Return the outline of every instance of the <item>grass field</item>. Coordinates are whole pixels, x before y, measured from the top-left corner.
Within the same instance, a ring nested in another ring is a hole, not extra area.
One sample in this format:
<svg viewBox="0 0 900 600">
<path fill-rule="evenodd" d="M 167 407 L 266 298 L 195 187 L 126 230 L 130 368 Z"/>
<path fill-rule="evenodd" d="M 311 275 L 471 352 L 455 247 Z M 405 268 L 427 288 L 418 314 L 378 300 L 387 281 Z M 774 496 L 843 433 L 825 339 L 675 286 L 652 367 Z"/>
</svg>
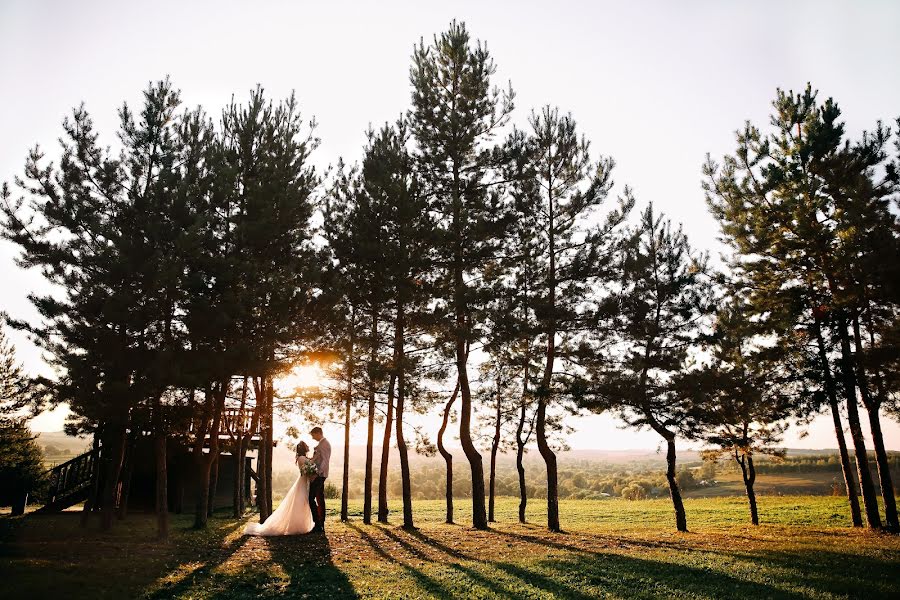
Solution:
<svg viewBox="0 0 900 600">
<path fill-rule="evenodd" d="M 759 476 L 754 487 L 757 494 L 764 495 L 827 495 L 831 493 L 831 486 L 835 478 L 835 473 L 811 471 L 807 472 L 784 474 L 766 474 Z M 687 498 L 715 497 L 732 496 L 744 497 L 746 493 L 743 481 L 739 472 L 735 471 L 726 471 L 716 475 L 716 486 L 685 490 L 682 494 Z"/>
<path fill-rule="evenodd" d="M 503 498 L 499 503 L 498 522 L 487 532 L 443 524 L 443 502 L 417 502 L 418 531 L 408 532 L 395 526 L 364 526 L 356 505 L 350 523 L 342 524 L 330 514 L 327 534 L 284 538 L 250 538 L 239 535 L 242 525 L 222 516 L 211 519 L 208 531 L 190 530 L 190 516 L 173 516 L 173 539 L 165 544 L 153 542 L 153 516 L 134 514 L 110 533 L 79 529 L 77 513 L 0 518 L 0 598 L 255 598 L 262 597 L 333 598 L 352 597 L 375 598 L 447 597 L 454 598 L 771 598 L 900 597 L 900 537 L 851 529 L 845 502 L 841 497 L 761 497 L 760 502 L 761 527 L 747 526 L 747 509 L 741 498 L 687 499 L 689 534 L 676 533 L 668 500 L 631 502 L 622 500 L 560 502 L 564 534 L 548 534 L 540 525 L 540 502 L 532 502 L 529 525 L 514 524 L 516 501 Z M 468 523 L 468 501 L 457 500 L 458 522 Z"/>
</svg>

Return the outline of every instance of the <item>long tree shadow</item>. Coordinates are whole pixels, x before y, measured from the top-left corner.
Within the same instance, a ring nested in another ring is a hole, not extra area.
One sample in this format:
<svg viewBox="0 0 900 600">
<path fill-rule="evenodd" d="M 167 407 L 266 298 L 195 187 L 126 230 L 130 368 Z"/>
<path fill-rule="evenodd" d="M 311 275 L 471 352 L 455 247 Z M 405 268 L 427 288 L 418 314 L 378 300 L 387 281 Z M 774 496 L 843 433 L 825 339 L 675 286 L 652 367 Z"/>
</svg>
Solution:
<svg viewBox="0 0 900 600">
<path fill-rule="evenodd" d="M 165 598 L 194 597 L 229 599 L 253 598 L 285 595 L 291 597 L 308 594 L 314 597 L 355 598 L 357 594 L 346 576 L 334 564 L 328 538 L 321 534 L 275 537 L 259 537 L 245 536 L 232 529 L 222 542 L 208 550 L 196 549 L 194 558 L 196 567 L 174 581 L 161 580 L 145 597 L 157 600 Z"/>
<path fill-rule="evenodd" d="M 547 539 L 538 535 L 530 535 L 496 529 L 496 534 L 528 543 L 547 545 L 556 549 L 574 552 L 591 559 L 593 565 L 611 563 L 626 557 L 619 551 L 634 547 L 680 552 L 697 557 L 696 564 L 706 562 L 698 557 L 705 555 L 718 556 L 752 564 L 752 572 L 774 568 L 792 572 L 791 579 L 800 581 L 803 586 L 825 594 L 878 597 L 900 588 L 900 570 L 896 569 L 899 557 L 897 552 L 883 551 L 877 557 L 851 551 L 843 552 L 826 551 L 814 546 L 801 547 L 794 551 L 764 548 L 752 551 L 743 550 L 738 546 L 716 546 L 706 547 L 676 542 L 640 540 L 590 534 L 584 539 L 602 542 L 598 548 L 567 544 Z M 654 572 L 663 573 L 671 571 L 681 576 L 679 564 L 668 561 L 660 564 Z M 754 583 L 744 579 L 733 578 L 738 589 Z M 780 589 L 775 594 L 781 597 L 788 597 L 794 593 Z M 718 575 L 704 577 L 704 582 L 716 582 Z M 737 535 L 740 539 L 756 539 Z M 726 582 L 723 591 L 732 583 Z M 697 594 L 703 589 L 697 586 Z"/>
<path fill-rule="evenodd" d="M 676 550 L 695 549 L 696 546 L 681 540 L 644 540 L 633 537 L 580 533 L 572 537 L 549 533 L 545 530 L 532 534 L 520 533 L 496 528 L 493 533 L 520 541 L 545 546 L 564 551 L 594 553 L 601 554 L 603 549 L 618 549 L 632 547 L 640 547 L 650 549 L 663 549 Z M 591 546 L 577 545 L 576 541 L 587 541 Z M 567 543 L 557 540 L 561 538 L 573 540 Z"/>
<path fill-rule="evenodd" d="M 544 575 L 523 569 L 509 563 L 498 561 L 487 561 L 464 553 L 448 546 L 418 531 L 404 532 L 424 546 L 433 548 L 458 561 L 462 560 L 475 562 L 483 564 L 489 568 L 498 570 L 528 586 L 552 593 L 555 597 L 565 597 L 580 600 L 592 600 L 595 596 L 588 595 L 572 587 Z M 453 561 L 449 565 L 484 587 L 502 595 L 513 595 L 518 591 L 510 586 L 504 586 L 477 569 Z M 410 541 L 386 529 L 384 533 L 410 553 L 424 559 L 434 561 L 435 559 Z"/>
<path fill-rule="evenodd" d="M 807 597 L 803 594 L 770 585 L 740 578 L 702 566 L 692 566 L 607 552 L 599 552 L 562 544 L 550 544 L 556 549 L 565 550 L 573 554 L 562 558 L 551 557 L 528 564 L 494 560 L 488 560 L 461 552 L 422 532 L 409 533 L 423 544 L 437 549 L 455 560 L 480 561 L 531 586 L 560 597 L 583 599 L 596 597 L 581 590 L 591 587 L 606 593 L 642 598 L 654 598 L 662 596 L 735 597 L 767 597 L 795 599 Z M 546 545 L 544 539 L 524 536 L 531 544 Z M 567 573 L 565 584 L 557 575 L 561 573 Z M 504 531 L 504 535 L 517 536 Z"/>
<path fill-rule="evenodd" d="M 691 544 L 681 540 L 647 540 L 589 533 L 578 535 L 574 540 L 588 544 L 564 543 L 550 539 L 540 534 L 525 534 L 497 529 L 494 533 L 524 542 L 547 545 L 556 549 L 608 557 L 614 552 L 635 547 L 690 553 L 695 556 L 706 555 L 718 556 L 753 563 L 753 571 L 774 568 L 792 572 L 792 578 L 800 580 L 804 586 L 826 593 L 835 593 L 853 596 L 860 594 L 875 597 L 900 588 L 900 569 L 895 568 L 900 561 L 900 553 L 885 548 L 874 555 L 860 552 L 857 545 L 850 543 L 843 552 L 826 550 L 813 543 L 796 543 L 796 549 L 788 550 L 762 547 L 756 550 L 744 550 L 747 543 L 768 541 L 757 536 L 724 532 L 725 548 L 719 539 L 710 544 L 698 543 Z M 827 532 L 829 537 L 841 537 L 847 539 L 852 532 L 845 531 Z"/>
<path fill-rule="evenodd" d="M 900 552 L 884 549 L 875 556 L 851 552 L 836 552 L 819 548 L 790 552 L 781 550 L 729 551 L 728 555 L 755 565 L 760 569 L 773 567 L 794 572 L 796 577 L 802 579 L 805 585 L 834 594 L 849 596 L 878 597 L 896 595 L 900 587 Z"/>
<path fill-rule="evenodd" d="M 348 521 L 347 526 L 358 534 L 372 549 L 378 556 L 385 560 L 401 567 L 406 572 L 415 579 L 420 586 L 429 593 L 441 597 L 448 597 L 448 591 L 439 581 L 429 576 L 406 562 L 402 561 L 390 554 L 382 548 L 381 544 L 362 528 Z M 386 528 L 381 528 L 383 532 Z"/>
<path fill-rule="evenodd" d="M 277 588 L 277 594 L 289 597 L 299 597 L 302 593 L 321 598 L 357 598 L 358 594 L 345 574 L 334 562 L 331 547 L 327 535 L 315 533 L 300 536 L 272 537 L 265 540 L 275 568 L 281 571 L 282 580 Z M 258 597 L 266 595 L 265 588 L 249 589 L 251 597 Z M 273 578 L 264 572 L 259 579 L 265 583 Z M 218 597 L 234 598 L 233 589 L 227 594 Z M 264 570 L 267 565 L 260 565 Z"/>
<path fill-rule="evenodd" d="M 181 576 L 173 580 L 166 578 L 159 580 L 145 593 L 144 598 L 159 599 L 178 597 L 188 592 L 210 578 L 216 568 L 228 561 L 244 544 L 245 537 L 233 535 L 236 527 L 231 529 L 221 528 L 213 537 L 213 543 L 204 548 L 192 547 L 177 551 L 182 565 L 175 570 L 182 568 L 186 565 L 200 565 L 195 568 L 191 568 Z M 232 540 L 227 541 L 230 535 Z M 184 531 L 190 531 L 189 527 Z"/>
</svg>

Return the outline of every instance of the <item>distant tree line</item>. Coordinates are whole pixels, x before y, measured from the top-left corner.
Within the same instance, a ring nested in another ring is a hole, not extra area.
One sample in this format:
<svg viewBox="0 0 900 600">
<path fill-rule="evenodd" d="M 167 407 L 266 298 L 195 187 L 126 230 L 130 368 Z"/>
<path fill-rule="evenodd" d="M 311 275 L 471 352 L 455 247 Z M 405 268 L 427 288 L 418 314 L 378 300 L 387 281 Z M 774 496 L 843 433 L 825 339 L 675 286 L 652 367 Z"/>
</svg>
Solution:
<svg viewBox="0 0 900 600">
<path fill-rule="evenodd" d="M 453 22 L 446 31 L 412 49 L 410 106 L 393 122 L 370 130 L 358 165 L 342 162 L 325 177 L 309 164 L 318 142 L 293 96 L 275 103 L 258 87 L 244 106 L 232 102 L 215 121 L 200 109 L 183 110 L 179 93 L 168 80 L 149 85 L 138 113 L 122 105 L 116 152 L 102 145 L 84 106 L 63 122 L 62 155 L 54 163 L 35 147 L 14 187 L 3 185 L 2 234 L 21 249 L 21 266 L 39 269 L 59 292 L 33 298 L 40 322 L 10 321 L 40 344 L 61 377 L 36 381 L 43 391 L 30 404 L 67 402 L 74 413 L 68 431 L 93 434 L 104 450 L 103 526 L 111 527 L 130 435 L 142 430 L 155 439 L 159 536 L 167 536 L 166 442 L 176 436 L 192 444 L 200 487 L 195 524 L 206 526 L 225 405 L 252 411 L 261 429 L 258 500 L 261 521 L 272 511 L 272 429 L 276 408 L 333 414 L 345 427 L 342 518 L 348 518 L 349 426 L 360 417 L 367 425 L 363 521 L 387 521 L 389 496 L 401 495 L 404 527 L 414 527 L 409 448 L 442 454 L 447 523 L 454 522 L 455 473 L 447 442 L 457 435 L 465 457 L 474 528 L 488 528 L 496 495 L 509 487 L 497 474 L 497 454 L 514 451 L 521 522 L 529 497 L 546 498 L 546 527 L 560 531 L 558 450 L 565 447 L 568 415 L 584 411 L 614 413 L 631 427 L 655 431 L 666 450 L 664 485 L 673 503 L 677 530 L 688 530 L 675 444 L 680 440 L 703 443 L 711 460 L 727 456 L 741 470 L 753 524 L 758 523 L 754 487 L 760 455 L 780 456 L 783 430 L 825 411 L 832 415 L 853 525 L 898 530 L 894 488 L 880 423 L 882 409 L 896 415 L 900 404 L 900 232 L 897 214 L 900 138 L 881 122 L 857 139 L 848 138 L 834 100 L 820 101 L 810 86 L 798 94 L 778 90 L 768 130 L 746 124 L 737 134 L 735 154 L 705 161 L 703 190 L 729 252 L 718 270 L 652 202 L 640 209 L 628 186 L 613 197 L 613 158 L 595 154 L 571 115 L 548 104 L 518 120 L 512 86 L 498 87 L 493 57 L 462 23 Z M 278 399 L 274 383 L 296 363 L 313 359 L 329 364 L 330 384 L 316 392 Z M 547 488 L 537 495 L 526 487 L 524 456 L 533 444 L 541 458 Z M 408 424 L 410 412 L 439 412 L 439 433 L 433 442 Z M 399 491 L 387 486 L 391 442 L 399 449 Z M 868 462 L 861 405 L 874 448 L 875 474 Z M 243 457 L 248 441 L 237 436 L 229 450 Z M 242 491 L 235 490 L 235 517 L 244 514 Z M 875 477 L 881 485 L 884 518 L 879 511 Z M 843 419 L 849 425 L 852 457 L 845 441 Z"/>
</svg>

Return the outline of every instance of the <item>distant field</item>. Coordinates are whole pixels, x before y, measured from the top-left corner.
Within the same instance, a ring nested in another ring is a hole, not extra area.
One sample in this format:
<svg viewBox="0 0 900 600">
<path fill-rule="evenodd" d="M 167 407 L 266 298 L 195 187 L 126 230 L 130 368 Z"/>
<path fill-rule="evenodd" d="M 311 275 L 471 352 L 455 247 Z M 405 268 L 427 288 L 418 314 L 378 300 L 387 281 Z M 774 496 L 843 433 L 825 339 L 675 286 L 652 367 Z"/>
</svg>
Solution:
<svg viewBox="0 0 900 600">
<path fill-rule="evenodd" d="M 758 476 L 754 488 L 757 494 L 768 495 L 827 495 L 831 493 L 831 487 L 835 477 L 835 473 L 823 472 L 799 472 L 801 473 L 777 474 L 766 473 Z M 727 471 L 716 475 L 716 486 L 703 488 L 686 491 L 684 495 L 689 498 L 718 497 L 727 496 L 743 496 L 746 492 L 739 472 Z"/>
<path fill-rule="evenodd" d="M 146 598 L 239 599 L 279 597 L 308 598 L 648 598 L 896 598 L 900 585 L 900 537 L 851 529 L 845 501 L 839 497 L 760 497 L 761 527 L 748 526 L 746 507 L 741 498 L 687 499 L 689 534 L 674 532 L 670 503 L 664 500 L 561 501 L 564 534 L 549 534 L 541 525 L 542 503 L 531 502 L 528 526 L 515 524 L 515 499 L 500 499 L 497 523 L 487 533 L 443 524 L 443 502 L 429 501 L 414 504 L 420 530 L 409 533 L 395 526 L 366 526 L 361 523 L 359 505 L 355 502 L 349 524 L 338 523 L 330 514 L 327 537 L 249 538 L 240 535 L 242 524 L 217 515 L 206 532 L 190 530 L 190 516 L 174 516 L 172 540 L 167 544 L 154 543 L 152 515 L 132 515 L 111 533 L 79 529 L 77 513 L 0 518 L 0 598 Z M 458 522 L 468 523 L 469 502 L 457 500 Z"/>
</svg>

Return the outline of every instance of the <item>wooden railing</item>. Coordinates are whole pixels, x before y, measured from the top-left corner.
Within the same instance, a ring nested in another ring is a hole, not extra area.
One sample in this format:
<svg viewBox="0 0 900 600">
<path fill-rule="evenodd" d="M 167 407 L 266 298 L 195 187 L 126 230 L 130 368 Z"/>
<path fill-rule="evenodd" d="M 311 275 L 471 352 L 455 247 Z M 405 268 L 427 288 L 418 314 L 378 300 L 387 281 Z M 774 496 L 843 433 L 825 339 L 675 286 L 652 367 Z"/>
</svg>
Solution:
<svg viewBox="0 0 900 600">
<path fill-rule="evenodd" d="M 87 452 L 57 466 L 52 468 L 49 473 L 49 480 L 48 495 L 46 506 L 52 506 L 75 494 L 87 489 L 91 483 L 97 460 L 99 460 L 99 448 Z"/>
<path fill-rule="evenodd" d="M 235 434 L 239 434 L 255 436 L 259 433 L 259 425 L 251 432 L 251 427 L 254 413 L 254 409 L 245 409 L 242 416 L 240 409 L 225 409 L 222 414 L 221 429 L 221 435 Z"/>
<path fill-rule="evenodd" d="M 245 408 L 242 417 L 240 408 L 227 408 L 223 410 L 221 418 L 219 434 L 220 439 L 226 438 L 230 438 L 239 434 L 248 435 L 254 440 L 258 439 L 260 431 L 259 424 L 251 430 L 254 412 L 254 408 Z M 199 420 L 195 419 L 190 422 L 190 432 L 196 435 L 200 428 L 201 424 Z"/>
</svg>

